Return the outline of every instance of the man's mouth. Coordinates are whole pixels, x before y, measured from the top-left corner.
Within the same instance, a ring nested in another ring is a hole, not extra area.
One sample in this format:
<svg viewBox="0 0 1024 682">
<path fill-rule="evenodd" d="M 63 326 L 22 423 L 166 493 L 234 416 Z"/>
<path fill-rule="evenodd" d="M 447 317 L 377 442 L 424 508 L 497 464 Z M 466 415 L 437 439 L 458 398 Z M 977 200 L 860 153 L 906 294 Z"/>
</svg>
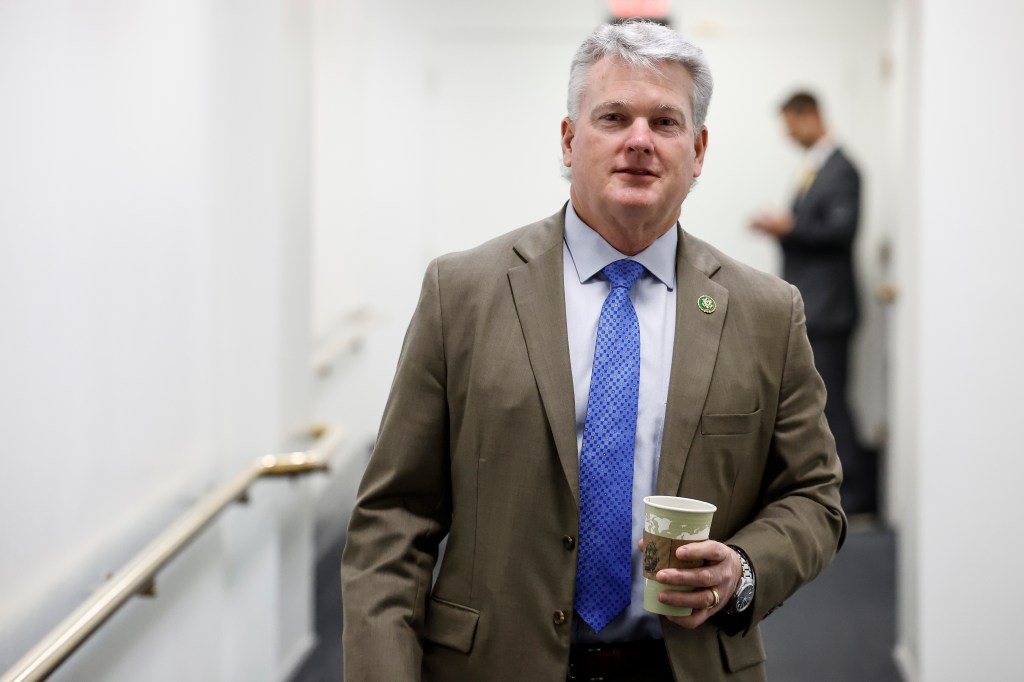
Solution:
<svg viewBox="0 0 1024 682">
<path fill-rule="evenodd" d="M 647 169 L 639 168 L 620 168 L 616 172 L 632 175 L 657 177 L 655 173 Z"/>
</svg>

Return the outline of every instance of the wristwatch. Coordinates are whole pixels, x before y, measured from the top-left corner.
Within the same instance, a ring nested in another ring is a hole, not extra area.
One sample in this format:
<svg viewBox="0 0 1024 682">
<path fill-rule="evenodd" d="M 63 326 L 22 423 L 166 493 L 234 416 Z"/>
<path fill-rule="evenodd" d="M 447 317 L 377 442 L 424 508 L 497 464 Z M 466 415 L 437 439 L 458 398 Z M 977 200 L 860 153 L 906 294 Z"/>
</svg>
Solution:
<svg viewBox="0 0 1024 682">
<path fill-rule="evenodd" d="M 749 607 L 753 600 L 756 580 L 753 571 L 747 558 L 743 552 L 737 547 L 731 547 L 737 554 L 741 563 L 742 573 L 736 592 L 724 610 L 726 614 L 731 614 L 743 612 Z"/>
</svg>

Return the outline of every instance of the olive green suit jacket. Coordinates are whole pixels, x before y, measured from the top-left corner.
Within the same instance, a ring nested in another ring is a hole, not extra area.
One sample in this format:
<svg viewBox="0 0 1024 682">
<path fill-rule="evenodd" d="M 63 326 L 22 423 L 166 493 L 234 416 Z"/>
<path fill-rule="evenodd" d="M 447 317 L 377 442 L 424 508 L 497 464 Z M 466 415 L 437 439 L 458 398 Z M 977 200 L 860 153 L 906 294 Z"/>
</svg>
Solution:
<svg viewBox="0 0 1024 682">
<path fill-rule="evenodd" d="M 342 561 L 345 682 L 418 680 L 562 682 L 566 677 L 572 625 L 579 496 L 575 414 L 563 291 L 563 211 L 466 252 L 444 256 L 430 264 L 405 341 L 375 448 L 361 484 Z M 765 656 L 757 623 L 829 564 L 845 535 L 846 521 L 839 502 L 840 467 L 823 413 L 825 390 L 813 367 L 800 297 L 794 287 L 735 261 L 681 230 L 678 250 L 676 332 L 657 483 L 658 494 L 694 497 L 717 504 L 710 537 L 743 548 L 758 577 L 754 604 L 741 616 L 718 616 L 694 631 L 661 621 L 676 680 L 762 680 Z M 711 315 L 699 310 L 697 299 L 709 294 L 718 306 Z M 447 538 L 442 562 L 436 566 L 440 543 Z"/>
</svg>

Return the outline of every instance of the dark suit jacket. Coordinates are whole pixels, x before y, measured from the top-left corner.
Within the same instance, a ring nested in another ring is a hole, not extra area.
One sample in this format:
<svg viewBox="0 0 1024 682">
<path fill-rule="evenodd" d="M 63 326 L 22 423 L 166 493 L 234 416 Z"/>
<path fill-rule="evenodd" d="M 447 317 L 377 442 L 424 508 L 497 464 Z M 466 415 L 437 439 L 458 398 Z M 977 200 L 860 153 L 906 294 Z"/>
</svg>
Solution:
<svg viewBox="0 0 1024 682">
<path fill-rule="evenodd" d="M 345 682 L 422 680 L 563 682 L 567 671 L 574 592 L 579 490 L 574 404 L 563 291 L 563 217 L 563 212 L 465 252 L 441 257 L 429 266 L 416 312 L 408 331 L 373 455 L 361 483 L 342 563 Z M 665 642 L 679 680 L 764 680 L 764 654 L 757 623 L 828 564 L 845 534 L 846 522 L 839 503 L 840 468 L 823 414 L 825 392 L 812 363 L 799 293 L 788 284 L 733 261 L 706 244 L 681 231 L 677 263 L 678 289 L 677 328 L 656 492 L 700 498 L 717 505 L 710 537 L 743 547 L 757 572 L 756 600 L 742 618 L 723 617 L 690 632 L 663 620 Z M 716 299 L 716 313 L 700 312 L 696 300 L 705 293 Z M 440 542 L 448 539 L 435 584 L 431 581 Z"/>
<path fill-rule="evenodd" d="M 783 278 L 798 288 L 804 300 L 809 333 L 850 333 L 858 319 L 858 304 L 853 265 L 853 244 L 859 220 L 860 192 L 860 177 L 856 168 L 838 148 L 830 155 L 805 194 L 794 202 L 794 231 L 780 239 L 783 255 Z"/>
</svg>

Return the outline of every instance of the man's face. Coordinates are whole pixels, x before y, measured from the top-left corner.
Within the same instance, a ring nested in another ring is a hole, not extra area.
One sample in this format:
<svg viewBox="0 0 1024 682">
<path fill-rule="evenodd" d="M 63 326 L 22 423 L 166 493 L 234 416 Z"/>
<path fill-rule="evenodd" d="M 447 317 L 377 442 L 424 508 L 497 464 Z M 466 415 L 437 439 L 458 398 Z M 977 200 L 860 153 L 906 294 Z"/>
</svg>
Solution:
<svg viewBox="0 0 1024 682">
<path fill-rule="evenodd" d="M 824 133 L 819 115 L 812 111 L 797 112 L 789 111 L 783 111 L 783 118 L 788 134 L 796 143 L 805 148 L 810 148 Z"/>
<path fill-rule="evenodd" d="M 582 219 L 592 226 L 608 220 L 622 225 L 669 227 L 678 219 L 680 207 L 695 178 L 700 175 L 707 141 L 707 129 L 694 132 L 691 101 L 692 81 L 684 66 L 673 63 L 659 63 L 660 75 L 630 66 L 615 57 L 605 57 L 590 68 L 587 83 L 581 96 L 579 115 L 576 121 L 565 119 L 562 124 L 563 163 L 572 171 L 571 195 L 574 207 Z"/>
</svg>

